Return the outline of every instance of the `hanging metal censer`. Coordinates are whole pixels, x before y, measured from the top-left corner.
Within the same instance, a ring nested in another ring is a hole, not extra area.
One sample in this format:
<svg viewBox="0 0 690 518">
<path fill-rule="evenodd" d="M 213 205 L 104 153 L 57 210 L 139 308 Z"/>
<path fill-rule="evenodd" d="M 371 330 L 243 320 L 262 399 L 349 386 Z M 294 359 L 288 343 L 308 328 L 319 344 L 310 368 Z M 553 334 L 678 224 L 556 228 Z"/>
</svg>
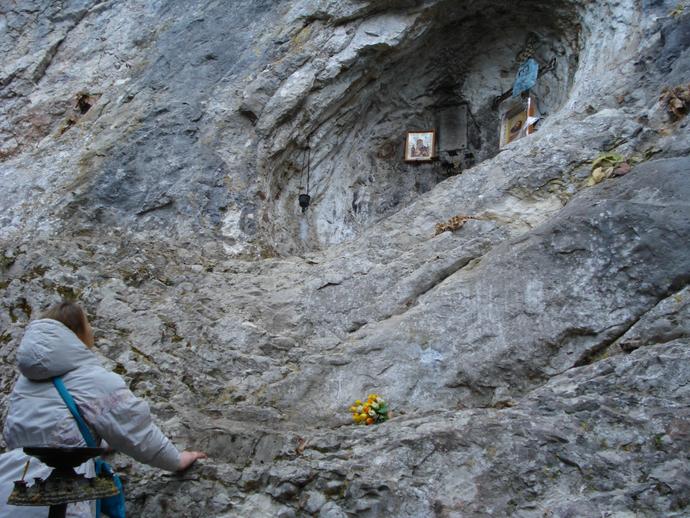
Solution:
<svg viewBox="0 0 690 518">
<path fill-rule="evenodd" d="M 299 194 L 298 198 L 299 206 L 301 207 L 302 213 L 305 213 L 310 204 L 311 200 L 311 196 L 309 194 L 310 170 L 310 147 L 308 144 L 306 151 L 306 160 L 307 164 L 306 169 L 307 173 L 306 192 Z M 304 165 L 303 163 L 302 176 L 302 180 L 304 175 Z"/>
<path fill-rule="evenodd" d="M 87 478 L 75 472 L 74 468 L 81 465 L 89 459 L 102 454 L 105 450 L 101 448 L 68 448 L 28 447 L 23 450 L 28 455 L 35 457 L 45 464 L 54 469 L 47 479 L 36 478 L 34 485 L 30 486 L 23 479 L 14 482 L 14 488 L 8 500 L 8 504 L 18 506 L 50 506 L 48 518 L 61 518 L 66 516 L 67 503 L 93 500 L 118 495 L 118 489 L 111 476 L 103 473 L 94 478 Z"/>
</svg>

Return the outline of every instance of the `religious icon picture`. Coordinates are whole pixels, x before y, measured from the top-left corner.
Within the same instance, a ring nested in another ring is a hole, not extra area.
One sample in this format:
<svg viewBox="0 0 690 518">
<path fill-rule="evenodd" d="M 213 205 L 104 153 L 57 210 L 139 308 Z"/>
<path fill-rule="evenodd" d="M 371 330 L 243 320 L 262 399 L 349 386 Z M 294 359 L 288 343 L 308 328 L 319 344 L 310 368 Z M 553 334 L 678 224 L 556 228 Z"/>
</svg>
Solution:
<svg viewBox="0 0 690 518">
<path fill-rule="evenodd" d="M 501 118 L 500 149 L 510 143 L 533 133 L 536 131 L 536 124 L 541 118 L 536 97 L 531 94 L 524 97 L 519 97 L 516 99 L 511 99 L 500 108 L 503 113 Z"/>
<path fill-rule="evenodd" d="M 434 158 L 436 139 L 434 130 L 427 131 L 421 131 L 407 132 L 405 143 L 404 157 L 405 161 L 430 161 Z"/>
<path fill-rule="evenodd" d="M 505 121 L 505 137 L 504 142 L 506 144 L 518 139 L 527 121 L 527 111 L 520 109 L 519 111 L 508 114 Z"/>
</svg>

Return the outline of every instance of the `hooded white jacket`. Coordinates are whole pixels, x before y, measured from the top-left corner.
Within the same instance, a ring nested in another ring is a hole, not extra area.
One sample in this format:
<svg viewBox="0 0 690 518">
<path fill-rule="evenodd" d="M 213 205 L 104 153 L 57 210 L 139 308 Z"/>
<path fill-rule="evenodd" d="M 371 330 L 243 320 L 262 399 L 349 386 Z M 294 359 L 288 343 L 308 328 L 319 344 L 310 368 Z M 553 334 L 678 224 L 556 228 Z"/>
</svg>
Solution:
<svg viewBox="0 0 690 518">
<path fill-rule="evenodd" d="M 130 391 L 120 376 L 104 369 L 98 359 L 71 330 L 58 321 L 46 319 L 30 322 L 17 352 L 17 359 L 20 376 L 10 396 L 8 413 L 4 428 L 4 436 L 9 451 L 0 456 L 0 518 L 46 517 L 48 513 L 48 507 L 25 507 L 11 506 L 6 503 L 13 486 L 12 482 L 19 479 L 27 459 L 21 448 L 28 446 L 50 446 L 55 447 L 86 446 L 76 422 L 51 381 L 53 377 L 60 376 L 96 437 L 102 438 L 115 450 L 128 455 L 141 462 L 169 471 L 178 470 L 181 454 L 152 421 L 149 406 Z M 50 473 L 50 469 L 32 457 L 26 480 L 31 483 L 34 477 L 44 478 Z M 68 516 L 91 517 L 93 505 L 81 503 L 68 505 Z M 89 461 L 78 470 L 93 477 L 93 462 Z"/>
</svg>

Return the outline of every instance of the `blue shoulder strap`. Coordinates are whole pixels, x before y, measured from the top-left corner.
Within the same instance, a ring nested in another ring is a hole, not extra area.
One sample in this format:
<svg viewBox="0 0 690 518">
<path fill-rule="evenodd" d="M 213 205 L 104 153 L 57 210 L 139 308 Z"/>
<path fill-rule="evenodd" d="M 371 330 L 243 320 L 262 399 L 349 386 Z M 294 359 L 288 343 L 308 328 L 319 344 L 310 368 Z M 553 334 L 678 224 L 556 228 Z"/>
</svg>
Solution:
<svg viewBox="0 0 690 518">
<path fill-rule="evenodd" d="M 97 444 L 71 395 L 65 386 L 60 376 L 52 378 L 52 382 L 76 421 L 84 439 L 88 447 L 97 447 Z M 100 518 L 102 515 L 101 511 L 102 503 L 99 498 L 96 502 L 96 517 Z M 101 462 L 95 461 L 95 469 L 97 475 L 101 470 Z M 118 479 L 118 488 L 122 494 L 121 484 Z M 104 463 L 107 471 L 108 465 Z"/>
<path fill-rule="evenodd" d="M 55 387 L 75 419 L 85 441 L 88 447 L 97 447 L 97 444 L 86 423 L 79 412 L 78 408 L 71 395 L 66 388 L 61 378 L 62 377 L 54 377 L 52 380 Z"/>
</svg>

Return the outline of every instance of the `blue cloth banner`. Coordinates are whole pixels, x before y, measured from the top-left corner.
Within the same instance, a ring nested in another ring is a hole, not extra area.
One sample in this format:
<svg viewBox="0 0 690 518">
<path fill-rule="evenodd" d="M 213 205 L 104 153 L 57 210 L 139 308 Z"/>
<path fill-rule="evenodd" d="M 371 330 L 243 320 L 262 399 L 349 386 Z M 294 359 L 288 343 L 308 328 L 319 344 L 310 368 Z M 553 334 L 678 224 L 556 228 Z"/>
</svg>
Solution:
<svg viewBox="0 0 690 518">
<path fill-rule="evenodd" d="M 516 76 L 515 83 L 514 81 L 512 96 L 517 97 L 522 93 L 529 90 L 535 86 L 538 78 L 539 65 L 533 58 L 529 58 L 526 62 L 521 65 Z"/>
</svg>

